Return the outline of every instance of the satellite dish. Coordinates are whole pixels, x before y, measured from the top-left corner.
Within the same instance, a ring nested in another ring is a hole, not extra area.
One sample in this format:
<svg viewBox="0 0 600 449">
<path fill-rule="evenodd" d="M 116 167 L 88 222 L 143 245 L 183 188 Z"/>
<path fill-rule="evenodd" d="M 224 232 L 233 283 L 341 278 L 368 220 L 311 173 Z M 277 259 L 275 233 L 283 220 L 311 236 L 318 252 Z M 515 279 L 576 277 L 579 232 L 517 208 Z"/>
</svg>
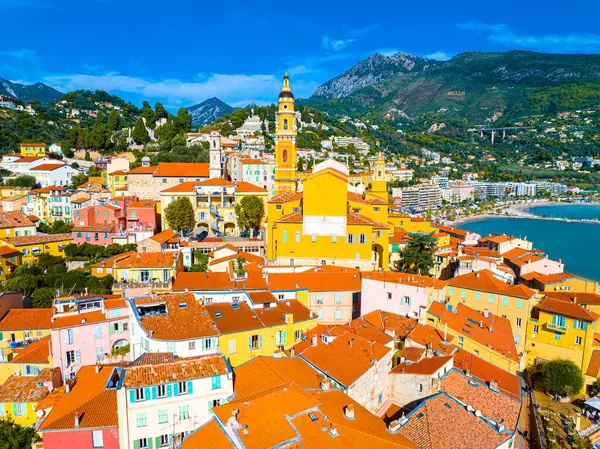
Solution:
<svg viewBox="0 0 600 449">
<path fill-rule="evenodd" d="M 38 418 L 42 418 L 45 414 L 45 411 L 42 409 L 38 410 L 37 410 L 36 414 Z"/>
<path fill-rule="evenodd" d="M 114 384 L 112 380 L 109 380 L 107 386 L 109 387 L 107 388 L 111 388 L 115 385 Z"/>
</svg>

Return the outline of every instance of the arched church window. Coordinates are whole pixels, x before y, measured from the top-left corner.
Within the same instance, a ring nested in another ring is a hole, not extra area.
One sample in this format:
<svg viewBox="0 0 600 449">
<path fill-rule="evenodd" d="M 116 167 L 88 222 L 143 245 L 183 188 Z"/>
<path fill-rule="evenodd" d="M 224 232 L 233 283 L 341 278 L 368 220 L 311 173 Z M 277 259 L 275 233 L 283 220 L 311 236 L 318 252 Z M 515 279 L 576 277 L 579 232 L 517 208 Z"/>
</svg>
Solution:
<svg viewBox="0 0 600 449">
<path fill-rule="evenodd" d="M 284 163 L 288 162 L 288 153 L 287 149 L 284 149 L 282 153 L 282 162 L 284 162 Z M 287 119 L 286 122 L 284 123 L 287 123 Z"/>
<path fill-rule="evenodd" d="M 216 148 L 217 144 L 216 140 L 213 140 L 213 148 Z"/>
<path fill-rule="evenodd" d="M 288 119 L 284 119 L 283 122 L 283 128 L 284 130 L 288 130 Z"/>
</svg>

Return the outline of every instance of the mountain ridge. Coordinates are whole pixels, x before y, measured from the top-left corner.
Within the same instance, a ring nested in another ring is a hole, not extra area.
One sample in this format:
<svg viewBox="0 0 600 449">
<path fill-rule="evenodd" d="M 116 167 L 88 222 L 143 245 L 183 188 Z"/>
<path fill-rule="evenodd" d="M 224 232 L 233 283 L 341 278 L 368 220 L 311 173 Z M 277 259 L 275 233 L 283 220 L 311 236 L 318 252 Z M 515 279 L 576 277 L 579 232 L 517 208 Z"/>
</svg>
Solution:
<svg viewBox="0 0 600 449">
<path fill-rule="evenodd" d="M 14 82 L 1 78 L 0 79 L 0 95 L 4 95 L 12 97 L 26 103 L 37 100 L 41 103 L 49 103 L 59 101 L 63 94 L 57 90 L 43 83 L 39 82 L 29 85 Z"/>
<path fill-rule="evenodd" d="M 215 122 L 216 119 L 233 112 L 234 108 L 224 102 L 216 97 L 212 97 L 198 104 L 186 108 L 192 117 L 192 126 L 198 126 Z"/>
</svg>

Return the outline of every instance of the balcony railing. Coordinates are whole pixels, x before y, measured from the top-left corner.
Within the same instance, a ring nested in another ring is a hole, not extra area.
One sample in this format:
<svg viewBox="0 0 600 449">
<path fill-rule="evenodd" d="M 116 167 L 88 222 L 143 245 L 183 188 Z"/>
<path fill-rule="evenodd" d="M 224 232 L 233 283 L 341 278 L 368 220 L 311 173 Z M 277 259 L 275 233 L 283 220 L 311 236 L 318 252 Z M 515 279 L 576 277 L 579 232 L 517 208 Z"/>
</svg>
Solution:
<svg viewBox="0 0 600 449">
<path fill-rule="evenodd" d="M 140 281 L 127 281 L 122 280 L 114 283 L 115 287 L 120 288 L 138 288 L 151 287 L 157 289 L 169 289 L 173 286 L 171 282 L 151 281 L 142 282 Z"/>
<path fill-rule="evenodd" d="M 550 322 L 549 322 L 545 324 L 549 330 L 562 333 L 566 333 L 568 329 L 569 328 L 565 325 L 562 325 Z"/>
</svg>

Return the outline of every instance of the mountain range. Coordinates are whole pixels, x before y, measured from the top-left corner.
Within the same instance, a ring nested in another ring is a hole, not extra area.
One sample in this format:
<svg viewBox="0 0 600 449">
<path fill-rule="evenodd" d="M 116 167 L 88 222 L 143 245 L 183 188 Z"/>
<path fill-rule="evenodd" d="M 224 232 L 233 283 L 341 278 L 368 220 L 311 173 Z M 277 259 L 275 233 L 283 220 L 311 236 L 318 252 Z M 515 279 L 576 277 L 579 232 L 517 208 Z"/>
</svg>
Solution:
<svg viewBox="0 0 600 449">
<path fill-rule="evenodd" d="M 386 57 L 377 53 L 368 57 L 341 75 L 332 79 L 316 89 L 314 93 L 304 104 L 331 113 L 364 116 L 371 114 L 391 118 L 414 118 L 423 113 L 434 112 L 465 117 L 472 121 L 494 121 L 503 115 L 514 118 L 521 115 L 547 112 L 554 109 L 566 109 L 594 107 L 600 103 L 600 55 L 545 54 L 521 51 L 500 53 L 469 52 L 460 54 L 444 62 L 403 54 Z"/>
<path fill-rule="evenodd" d="M 25 103 L 28 103 L 35 100 L 39 101 L 41 103 L 48 103 L 60 100 L 63 94 L 57 90 L 47 85 L 40 82 L 30 85 L 25 85 L 0 78 L 0 95 L 9 96 L 20 100 Z"/>
<path fill-rule="evenodd" d="M 192 117 L 192 123 L 194 127 L 215 122 L 216 119 L 233 112 L 234 108 L 215 97 L 214 97 L 192 106 L 186 108 Z"/>
</svg>

